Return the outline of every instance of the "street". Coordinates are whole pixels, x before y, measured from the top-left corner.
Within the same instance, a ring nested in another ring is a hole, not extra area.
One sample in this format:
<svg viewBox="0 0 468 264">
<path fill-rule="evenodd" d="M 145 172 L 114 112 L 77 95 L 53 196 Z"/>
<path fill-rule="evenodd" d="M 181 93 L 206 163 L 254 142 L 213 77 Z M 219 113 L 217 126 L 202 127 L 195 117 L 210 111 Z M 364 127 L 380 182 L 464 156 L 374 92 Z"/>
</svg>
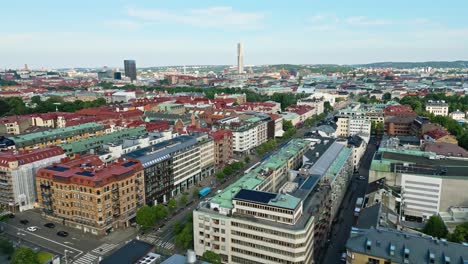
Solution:
<svg viewBox="0 0 468 264">
<path fill-rule="evenodd" d="M 354 175 L 341 204 L 339 212 L 337 216 L 338 221 L 332 226 L 330 241 L 321 263 L 328 264 L 340 263 L 341 254 L 345 251 L 345 245 L 350 233 L 352 227 L 355 223 L 354 210 L 356 201 L 358 197 L 364 197 L 367 189 L 368 175 L 371 161 L 376 150 L 376 144 L 375 146 L 376 138 L 371 137 L 359 169 L 359 172 Z M 365 180 L 358 180 L 359 175 L 364 175 Z"/>
</svg>

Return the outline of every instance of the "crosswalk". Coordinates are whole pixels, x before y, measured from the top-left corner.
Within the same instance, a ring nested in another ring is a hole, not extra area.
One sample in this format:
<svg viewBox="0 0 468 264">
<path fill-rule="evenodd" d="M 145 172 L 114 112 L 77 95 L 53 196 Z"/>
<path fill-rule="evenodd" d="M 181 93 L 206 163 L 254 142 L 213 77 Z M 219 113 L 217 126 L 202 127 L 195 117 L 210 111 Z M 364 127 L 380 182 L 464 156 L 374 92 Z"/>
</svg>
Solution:
<svg viewBox="0 0 468 264">
<path fill-rule="evenodd" d="M 163 248 L 168 250 L 172 250 L 176 247 L 175 246 L 173 243 L 161 240 L 162 239 L 158 239 L 156 240 L 152 243 L 158 247 Z"/>
<path fill-rule="evenodd" d="M 98 263 L 98 259 L 99 257 L 89 253 L 86 253 L 86 254 L 77 259 L 72 263 L 75 264 L 89 264 Z"/>
<path fill-rule="evenodd" d="M 91 251 L 91 252 L 95 253 L 99 255 L 104 255 L 118 246 L 118 244 L 106 243 L 103 244 L 97 248 Z"/>
<path fill-rule="evenodd" d="M 148 234 L 143 237 L 140 239 L 146 242 L 150 243 L 160 248 L 163 248 L 168 250 L 172 250 L 176 247 L 175 246 L 172 242 L 165 241 L 160 238 L 156 235 L 152 234 Z"/>
</svg>

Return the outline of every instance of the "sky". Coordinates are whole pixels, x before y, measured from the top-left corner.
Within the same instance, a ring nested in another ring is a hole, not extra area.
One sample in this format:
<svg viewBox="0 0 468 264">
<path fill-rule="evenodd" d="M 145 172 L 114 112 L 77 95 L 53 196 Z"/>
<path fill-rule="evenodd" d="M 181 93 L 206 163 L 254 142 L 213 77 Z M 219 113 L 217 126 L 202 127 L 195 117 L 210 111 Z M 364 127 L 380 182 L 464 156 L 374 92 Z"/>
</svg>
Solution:
<svg viewBox="0 0 468 264">
<path fill-rule="evenodd" d="M 26 63 L 31 68 L 96 67 L 123 67 L 123 59 L 135 59 L 138 67 L 178 65 L 234 65 L 236 61 L 236 46 L 239 41 L 244 44 L 244 63 L 250 65 L 291 63 L 296 64 L 353 64 L 388 61 L 468 60 L 468 0 L 429 1 L 425 0 L 394 0 L 390 1 L 362 0 L 291 0 L 287 1 L 267 0 L 127 0 L 59 0 L 24 0 L 20 1 L 6 1 L 1 4 L 0 29 L 0 68 L 22 68 Z"/>
</svg>

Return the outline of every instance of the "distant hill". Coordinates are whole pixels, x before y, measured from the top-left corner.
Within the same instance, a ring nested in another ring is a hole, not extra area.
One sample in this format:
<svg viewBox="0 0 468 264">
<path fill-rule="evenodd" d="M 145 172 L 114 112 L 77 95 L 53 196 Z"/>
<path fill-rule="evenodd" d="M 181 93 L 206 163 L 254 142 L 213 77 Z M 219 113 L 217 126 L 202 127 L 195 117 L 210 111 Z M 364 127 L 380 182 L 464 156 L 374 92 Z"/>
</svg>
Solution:
<svg viewBox="0 0 468 264">
<path fill-rule="evenodd" d="M 355 67 L 363 67 L 384 68 L 420 68 L 424 67 L 441 68 L 468 68 L 468 61 L 429 61 L 427 62 L 381 62 L 365 64 L 352 65 Z"/>
</svg>

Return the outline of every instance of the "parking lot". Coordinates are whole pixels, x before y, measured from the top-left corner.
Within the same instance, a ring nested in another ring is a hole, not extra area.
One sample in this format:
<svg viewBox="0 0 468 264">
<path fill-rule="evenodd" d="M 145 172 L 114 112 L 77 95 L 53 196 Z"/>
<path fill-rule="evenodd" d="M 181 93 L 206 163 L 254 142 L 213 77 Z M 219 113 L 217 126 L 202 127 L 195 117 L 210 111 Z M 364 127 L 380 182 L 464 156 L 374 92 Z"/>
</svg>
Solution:
<svg viewBox="0 0 468 264">
<path fill-rule="evenodd" d="M 83 233 L 83 231 L 62 225 L 62 223 L 54 222 L 42 218 L 39 210 L 30 210 L 24 212 L 16 213 L 14 218 L 10 218 L 1 223 L 3 232 L 14 241 L 19 244 L 24 243 L 36 245 L 58 255 L 65 255 L 65 252 L 70 259 L 78 258 L 90 252 L 96 252 L 96 255 L 103 255 L 107 253 L 118 246 L 119 242 L 125 243 L 125 241 L 131 239 L 134 235 L 136 231 L 132 228 L 114 233 L 107 236 L 96 236 L 89 233 Z M 65 238 L 56 234 L 60 231 L 66 231 L 68 234 Z M 43 226 L 48 223 L 52 223 L 56 226 L 52 228 Z M 26 219 L 28 223 L 24 224 Z M 116 243 L 111 242 L 116 241 Z"/>
</svg>

